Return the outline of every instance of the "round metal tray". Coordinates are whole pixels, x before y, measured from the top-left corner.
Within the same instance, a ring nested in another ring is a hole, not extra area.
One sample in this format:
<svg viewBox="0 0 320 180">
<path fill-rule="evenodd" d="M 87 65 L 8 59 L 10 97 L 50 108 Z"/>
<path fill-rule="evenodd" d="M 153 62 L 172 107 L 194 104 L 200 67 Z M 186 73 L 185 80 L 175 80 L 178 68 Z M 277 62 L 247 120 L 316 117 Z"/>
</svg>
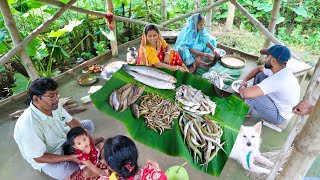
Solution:
<svg viewBox="0 0 320 180">
<path fill-rule="evenodd" d="M 226 55 L 221 58 L 221 64 L 225 66 L 226 67 L 235 69 L 238 68 L 243 68 L 245 66 L 246 62 L 244 58 L 238 56 L 230 55 Z"/>
</svg>

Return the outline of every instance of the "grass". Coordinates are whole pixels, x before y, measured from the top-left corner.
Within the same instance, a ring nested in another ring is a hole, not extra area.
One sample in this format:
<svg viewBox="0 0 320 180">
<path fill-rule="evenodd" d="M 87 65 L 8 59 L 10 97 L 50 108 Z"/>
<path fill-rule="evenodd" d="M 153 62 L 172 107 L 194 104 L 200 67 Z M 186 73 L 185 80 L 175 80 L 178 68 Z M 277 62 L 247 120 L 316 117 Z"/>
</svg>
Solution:
<svg viewBox="0 0 320 180">
<path fill-rule="evenodd" d="M 223 26 L 218 25 L 213 27 L 211 31 L 218 32 L 217 42 L 228 46 L 251 54 L 259 55 L 259 50 L 262 48 L 266 38 L 260 31 L 256 32 L 250 32 L 246 30 L 242 29 L 235 29 L 235 28 L 230 31 L 225 31 Z M 313 66 L 315 65 L 320 56 L 320 48 L 319 46 L 317 51 L 313 49 L 311 50 L 312 47 L 308 47 L 302 46 L 298 44 L 293 44 L 289 42 L 282 42 L 285 44 L 294 52 L 303 59 L 303 61 Z"/>
</svg>

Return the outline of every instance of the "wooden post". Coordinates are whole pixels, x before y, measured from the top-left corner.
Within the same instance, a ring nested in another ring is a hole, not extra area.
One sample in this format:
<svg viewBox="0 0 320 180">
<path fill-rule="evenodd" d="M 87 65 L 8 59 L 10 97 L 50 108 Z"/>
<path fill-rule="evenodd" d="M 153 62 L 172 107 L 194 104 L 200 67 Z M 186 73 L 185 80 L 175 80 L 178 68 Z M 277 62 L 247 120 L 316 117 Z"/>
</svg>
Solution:
<svg viewBox="0 0 320 180">
<path fill-rule="evenodd" d="M 280 180 L 290 179 L 291 180 L 302 180 L 305 175 L 317 156 L 320 152 L 320 135 L 319 131 L 320 127 L 320 99 L 319 97 L 308 119 L 307 120 L 306 124 L 301 131 L 301 132 L 297 137 L 294 144 L 292 152 L 287 161 L 279 177 Z"/>
<path fill-rule="evenodd" d="M 240 11 L 241 12 L 258 28 L 266 37 L 276 44 L 278 44 L 285 45 L 280 41 L 272 34 L 254 17 L 241 5 L 235 0 L 230 0 L 230 2 L 234 4 Z M 293 52 L 291 50 L 291 54 L 293 58 L 300 60 L 303 60 Z"/>
<path fill-rule="evenodd" d="M 67 4 L 58 11 L 48 19 L 48 20 L 38 27 L 27 36 L 24 40 L 17 44 L 6 54 L 2 57 L 0 59 L 0 65 L 2 65 L 13 57 L 19 51 L 23 48 L 34 38 L 39 34 L 45 30 L 48 26 L 62 15 L 66 10 L 72 6 L 72 4 L 76 2 L 78 0 L 70 0 Z"/>
<path fill-rule="evenodd" d="M 167 4 L 167 0 L 162 0 L 161 10 L 162 14 L 162 20 L 164 23 L 167 19 L 167 13 L 166 8 Z"/>
<path fill-rule="evenodd" d="M 212 24 L 211 22 L 212 20 L 212 10 L 211 8 L 208 12 L 207 10 L 206 19 L 206 25 L 205 25 L 207 30 L 210 32 L 211 32 L 212 26 L 211 28 Z M 207 0 L 207 6 L 211 5 L 213 1 L 214 0 Z"/>
<path fill-rule="evenodd" d="M 3 0 L 1 1 L 0 2 L 0 9 L 5 22 L 5 24 L 9 32 L 14 45 L 16 45 L 21 42 L 22 39 L 21 38 L 14 19 L 12 14 L 10 10 L 9 4 L 8 4 L 7 0 Z M 22 63 L 28 74 L 32 81 L 38 78 L 39 76 L 30 58 L 24 48 L 19 52 L 19 55 L 22 61 Z"/>
<path fill-rule="evenodd" d="M 268 31 L 269 30 L 271 34 L 274 34 L 277 20 L 280 8 L 281 0 L 274 0 L 273 7 L 270 20 L 268 27 Z M 264 43 L 263 48 L 267 48 L 269 47 L 271 43 L 270 39 L 267 38 Z M 260 55 L 258 60 L 258 64 L 262 64 L 263 62 L 264 55 Z"/>
<path fill-rule="evenodd" d="M 115 40 L 113 41 L 111 41 L 111 45 L 112 55 L 113 57 L 117 57 L 118 55 L 117 41 L 116 34 L 116 24 L 114 19 L 111 23 L 113 28 L 113 32 L 115 37 Z M 107 0 L 107 11 L 110 13 L 114 14 L 114 8 L 112 0 Z"/>
<path fill-rule="evenodd" d="M 226 22 L 226 26 L 225 27 L 226 31 L 231 31 L 232 29 L 234 19 L 235 7 L 231 2 L 228 2 L 228 14 Z"/>
<path fill-rule="evenodd" d="M 296 137 L 299 133 L 305 124 L 304 117 L 302 116 L 298 116 L 292 130 L 291 131 L 287 138 L 287 139 L 279 153 L 277 157 L 273 167 L 268 177 L 267 176 L 267 180 L 273 180 L 275 179 L 283 161 L 285 160 L 286 155 L 291 147 Z M 310 80 L 310 82 L 307 88 L 306 93 L 304 97 L 304 100 L 306 100 L 310 101 L 311 99 L 312 90 L 315 89 L 316 84 L 317 80 L 320 76 L 320 59 L 319 59 L 315 67 L 314 73 Z"/>
</svg>

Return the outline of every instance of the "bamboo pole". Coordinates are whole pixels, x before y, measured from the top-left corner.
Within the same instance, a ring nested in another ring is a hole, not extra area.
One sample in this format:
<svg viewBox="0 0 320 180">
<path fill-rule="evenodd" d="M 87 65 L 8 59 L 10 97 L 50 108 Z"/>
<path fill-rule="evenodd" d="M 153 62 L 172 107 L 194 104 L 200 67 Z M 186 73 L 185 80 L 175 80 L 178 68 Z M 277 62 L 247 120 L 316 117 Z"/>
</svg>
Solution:
<svg viewBox="0 0 320 180">
<path fill-rule="evenodd" d="M 12 14 L 7 0 L 3 0 L 1 1 L 0 2 L 0 9 L 7 28 L 9 32 L 14 45 L 16 45 L 21 42 L 22 38 L 21 38 L 14 19 Z M 32 81 L 38 78 L 39 76 L 30 58 L 24 48 L 23 48 L 21 52 L 19 52 L 19 55 L 22 61 L 22 63 L 28 74 Z"/>
<path fill-rule="evenodd" d="M 302 180 L 305 175 L 320 152 L 320 135 L 319 131 L 320 127 L 320 119 L 319 121 L 320 113 L 320 99 L 319 97 L 309 117 L 306 122 L 306 124 L 301 131 L 295 140 L 292 152 L 287 161 L 278 179 L 281 180 L 289 179 L 292 180 Z"/>
<path fill-rule="evenodd" d="M 228 2 L 228 15 L 227 17 L 225 29 L 228 31 L 232 30 L 233 23 L 234 19 L 235 7 L 231 2 Z"/>
<path fill-rule="evenodd" d="M 276 44 L 278 44 L 285 45 L 280 41 L 272 34 L 254 17 L 241 5 L 235 0 L 230 0 L 230 2 L 234 4 L 251 22 L 269 39 Z M 303 60 L 293 52 L 291 50 L 291 56 L 296 59 L 301 60 Z"/>
<path fill-rule="evenodd" d="M 111 45 L 112 55 L 113 57 L 117 57 L 118 55 L 117 41 L 116 34 L 116 23 L 114 19 L 111 23 L 111 25 L 113 28 L 113 30 L 112 30 L 114 34 L 115 38 L 115 40 L 111 41 Z M 114 8 L 112 0 L 107 0 L 107 11 L 110 13 L 114 14 Z"/>
<path fill-rule="evenodd" d="M 167 25 L 183 19 L 185 19 L 190 16 L 194 14 L 199 13 L 210 10 L 211 9 L 214 7 L 218 6 L 230 0 L 219 0 L 208 6 L 194 10 L 194 11 L 187 13 L 178 17 L 173 18 L 160 24 L 160 26 L 167 26 Z"/>
<path fill-rule="evenodd" d="M 95 16 L 103 18 L 105 17 L 106 13 L 102 12 L 95 11 L 89 10 L 88 10 L 81 8 L 73 6 L 71 6 L 70 9 L 71 10 L 81 13 Z M 151 23 L 149 22 L 141 21 L 128 18 L 119 16 L 114 16 L 115 20 L 124 22 L 128 22 L 140 25 L 145 26 Z M 64 3 L 54 0 L 38 0 L 42 2 L 43 2 L 60 7 L 64 7 L 65 5 Z M 163 27 L 164 26 L 158 25 L 157 26 L 162 29 Z"/>
<path fill-rule="evenodd" d="M 212 25 L 212 21 L 211 23 L 212 17 L 212 9 L 211 9 L 207 12 L 206 17 L 206 25 L 205 25 L 207 30 L 210 32 L 211 32 L 212 26 L 211 28 Z M 214 0 L 207 0 L 207 6 L 211 5 L 213 1 Z"/>
<path fill-rule="evenodd" d="M 293 128 L 287 138 L 287 139 L 279 153 L 277 157 L 277 160 L 274 165 L 268 177 L 267 176 L 267 180 L 273 180 L 275 179 L 283 161 L 284 161 L 286 156 L 294 141 L 296 137 L 299 133 L 305 124 L 304 117 L 305 116 L 298 116 L 298 117 L 293 127 Z M 310 81 L 303 99 L 308 101 L 312 100 L 311 99 L 312 90 L 315 89 L 316 83 L 317 85 L 317 80 L 320 76 L 320 59 L 319 59 L 315 67 L 314 73 L 310 80 Z"/>
<path fill-rule="evenodd" d="M 280 8 L 281 0 L 274 0 L 273 7 L 270 20 L 268 27 L 268 31 L 269 30 L 271 34 L 274 34 L 277 20 Z M 263 48 L 267 48 L 269 47 L 271 43 L 270 39 L 267 38 L 264 43 Z M 260 55 L 259 59 L 258 60 L 258 64 L 262 64 L 264 56 L 265 55 Z"/>
<path fill-rule="evenodd" d="M 162 14 L 162 20 L 163 22 L 167 20 L 167 13 L 166 8 L 167 4 L 167 0 L 162 0 L 161 10 Z"/>
<path fill-rule="evenodd" d="M 23 48 L 33 39 L 39 34 L 45 30 L 48 26 L 62 15 L 66 10 L 72 6 L 72 4 L 76 2 L 78 0 L 70 0 L 68 3 L 57 12 L 53 15 L 45 22 L 34 30 L 22 41 L 16 45 L 6 54 L 2 57 L 0 59 L 0 65 L 2 65 L 9 60 L 17 53 Z"/>
</svg>

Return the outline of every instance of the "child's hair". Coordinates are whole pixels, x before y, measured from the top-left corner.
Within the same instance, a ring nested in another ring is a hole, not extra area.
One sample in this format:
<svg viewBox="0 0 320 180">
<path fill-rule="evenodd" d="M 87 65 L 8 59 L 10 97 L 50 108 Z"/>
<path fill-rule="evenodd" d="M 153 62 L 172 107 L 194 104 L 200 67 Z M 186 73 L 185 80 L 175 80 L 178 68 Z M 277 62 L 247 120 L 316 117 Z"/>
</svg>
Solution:
<svg viewBox="0 0 320 180">
<path fill-rule="evenodd" d="M 138 157 L 138 151 L 134 142 L 129 138 L 125 136 L 119 135 L 112 138 L 108 138 L 105 143 L 104 148 L 104 153 L 105 159 L 110 168 L 117 172 L 118 176 L 122 177 L 123 178 L 128 178 L 134 175 L 138 172 L 138 167 L 137 163 Z"/>
<path fill-rule="evenodd" d="M 73 147 L 74 143 L 74 140 L 77 136 L 82 135 L 87 135 L 87 133 L 84 128 L 83 128 L 79 126 L 77 127 L 75 127 L 70 130 L 67 135 L 67 140 L 64 144 L 63 147 L 64 153 L 65 155 L 69 155 L 74 154 L 76 149 Z"/>
<path fill-rule="evenodd" d="M 147 34 L 150 30 L 154 30 L 159 34 L 160 31 L 159 30 L 157 26 L 153 24 L 151 24 L 145 27 L 145 35 L 147 35 Z"/>
</svg>

